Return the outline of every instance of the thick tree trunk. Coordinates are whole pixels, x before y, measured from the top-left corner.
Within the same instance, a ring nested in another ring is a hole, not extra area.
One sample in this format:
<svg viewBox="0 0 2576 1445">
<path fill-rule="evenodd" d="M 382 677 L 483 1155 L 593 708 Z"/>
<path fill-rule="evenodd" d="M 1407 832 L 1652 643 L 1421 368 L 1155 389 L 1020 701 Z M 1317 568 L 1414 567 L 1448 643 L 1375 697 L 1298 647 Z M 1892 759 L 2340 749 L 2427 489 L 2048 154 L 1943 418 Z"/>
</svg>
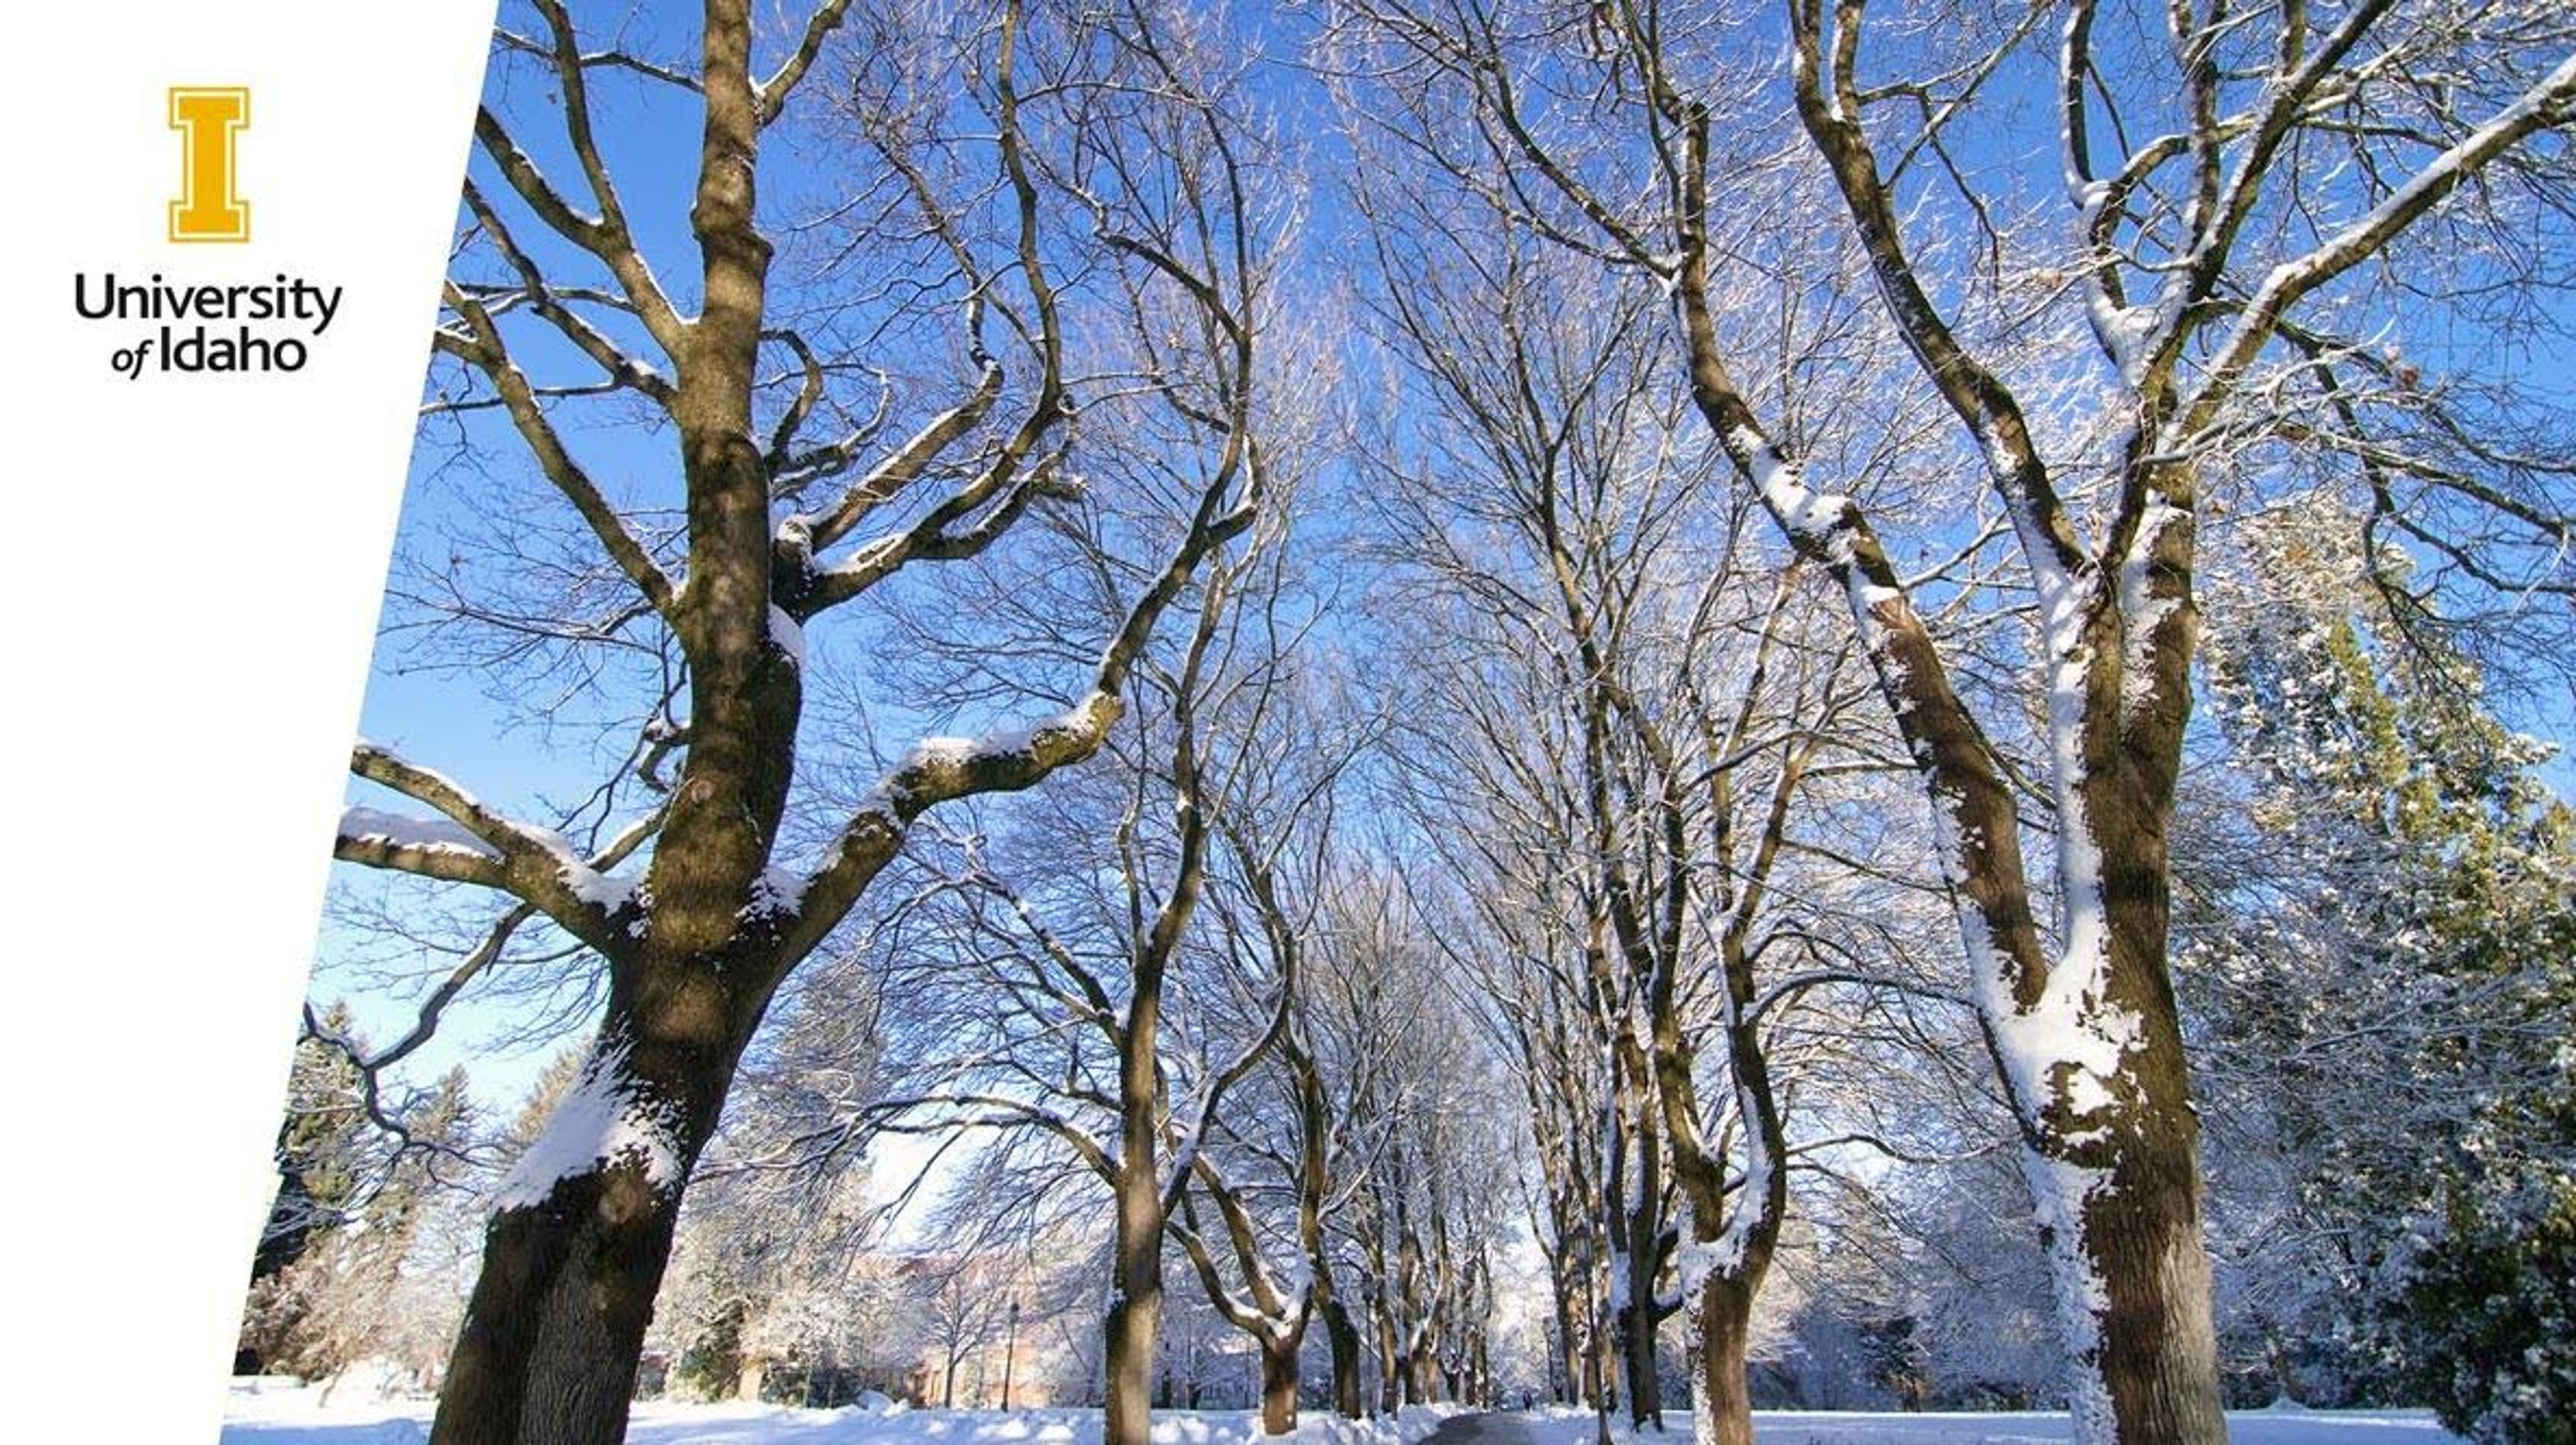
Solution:
<svg viewBox="0 0 2576 1445">
<path fill-rule="evenodd" d="M 2158 596 L 2172 596 L 2169 615 L 2142 640 L 2099 628 L 2091 635 L 2080 775 L 2068 847 L 2090 845 L 2098 856 L 2098 909 L 2107 1004 L 2131 1022 L 2111 1102 L 2064 1131 L 2040 1128 L 2030 1175 L 2050 1249 L 2071 1349 L 2079 1437 L 2093 1445 L 2223 1445 L 2227 1437 L 2211 1307 L 2211 1272 L 2203 1238 L 2199 1140 L 2169 963 L 2170 891 L 2169 825 L 2190 699 L 2188 669 L 2193 635 L 2187 521 L 2159 529 L 2149 579 Z M 2142 697 L 2126 696 L 2143 678 L 2151 683 Z"/>
<path fill-rule="evenodd" d="M 2082 1207 L 2082 1245 L 2088 1275 L 2104 1284 L 2108 1305 L 2100 1314 L 2098 1367 L 2110 1419 L 2086 1426 L 2086 1439 L 2134 1444 L 2223 1445 L 2227 1438 L 2219 1385 L 2210 1301 L 2211 1275 L 2203 1240 L 2195 1149 L 2181 1138 L 2190 1128 L 2186 1112 L 2181 1129 L 2168 1127 L 2141 1136 L 2112 1172 L 2110 1185 Z"/>
<path fill-rule="evenodd" d="M 1381 1307 L 1375 1311 L 1378 1337 L 1379 1387 L 1379 1413 L 1392 1414 L 1400 1407 L 1408 1363 L 1398 1349 L 1396 1329 L 1381 1303 Z"/>
<path fill-rule="evenodd" d="M 1605 1414 L 1619 1410 L 1620 1354 L 1620 1337 L 1617 1330 L 1595 1325 L 1588 1371 L 1588 1382 L 1594 1406 Z"/>
<path fill-rule="evenodd" d="M 1143 1298 L 1131 1292 L 1139 1283 L 1123 1265 L 1118 1271 L 1121 1285 L 1108 1310 L 1106 1324 L 1104 1438 L 1116 1445 L 1134 1445 L 1149 1438 L 1154 1345 L 1159 1313 L 1159 1280 Z"/>
<path fill-rule="evenodd" d="M 1561 1267 L 1553 1281 L 1553 1300 L 1556 1334 L 1554 1367 L 1560 1373 L 1554 1392 L 1558 1403 L 1570 1406 L 1580 1404 L 1584 1400 L 1582 1351 L 1575 1303 Z"/>
<path fill-rule="evenodd" d="M 1631 1422 L 1636 1427 L 1661 1429 L 1662 1423 L 1651 1271 L 1638 1270 L 1638 1261 L 1631 1259 L 1630 1297 L 1621 1303 L 1618 1318 Z"/>
<path fill-rule="evenodd" d="M 1163 1290 L 1161 1260 L 1166 1224 L 1154 1120 L 1159 1088 L 1155 1051 L 1159 1017 L 1162 954 L 1150 954 L 1141 961 L 1121 1046 L 1120 1103 L 1120 1147 L 1114 1191 L 1115 1219 L 1112 1298 L 1105 1323 L 1106 1400 L 1104 1414 L 1105 1445 L 1149 1445 L 1152 1377 Z"/>
<path fill-rule="evenodd" d="M 2204 1243 L 2197 1118 L 2190 1101 L 2183 1046 L 2166 960 L 2168 914 L 2163 805 L 2107 817 L 2098 794 L 2090 812 L 2102 849 L 2112 997 L 2140 1021 L 2124 1074 L 2139 1096 L 2117 1112 L 2107 1165 L 2086 1148 L 2067 1150 L 2078 1169 L 2034 1159 L 2031 1172 L 2035 1193 L 2055 1189 L 2064 1201 L 2077 1180 L 2098 1180 L 2072 1199 L 2076 1239 L 2051 1231 L 2051 1258 L 2075 1356 L 2075 1404 L 2082 1438 L 2107 1445 L 2222 1445 L 2227 1438 L 2211 1309 L 2211 1273 Z M 2050 1223 L 2050 1199 L 2041 1198 L 2043 1223 Z"/>
<path fill-rule="evenodd" d="M 1275 1339 L 1265 1341 L 1261 1350 L 1261 1408 L 1262 1430 L 1266 1436 L 1292 1435 L 1297 1429 L 1299 1373 L 1299 1340 L 1292 1338 L 1283 1342 Z"/>
<path fill-rule="evenodd" d="M 1632 1202 L 1623 1208 L 1615 1198 L 1611 1204 L 1622 1233 L 1612 1241 L 1624 1266 L 1618 1273 L 1619 1295 L 1611 1300 L 1631 1423 L 1635 1427 L 1662 1429 L 1655 1292 L 1659 1240 L 1663 1230 L 1663 1147 L 1652 1118 L 1661 1105 L 1647 1094 L 1655 1087 L 1648 1061 L 1631 1040 L 1621 1049 L 1619 1113 L 1635 1146 L 1635 1181 L 1623 1188 Z"/>
<path fill-rule="evenodd" d="M 431 1435 L 433 1445 L 593 1445 L 622 1439 L 643 1338 L 669 1249 L 678 1206 L 677 1192 L 652 1189 L 635 1167 L 567 1182 L 545 1206 L 504 1211 L 489 1226 L 481 1271 L 444 1384 Z"/>
<path fill-rule="evenodd" d="M 1695 1445 L 1754 1445 L 1746 1358 L 1753 1292 L 1735 1277 L 1713 1272 L 1702 1287 L 1697 1310 Z"/>
<path fill-rule="evenodd" d="M 625 971 L 613 981 L 605 1018 L 576 1098 L 565 1101 L 521 1168 L 561 1168 L 560 1177 L 516 1176 L 488 1226 L 482 1265 L 448 1369 L 431 1433 L 432 1445 L 600 1445 L 622 1439 L 644 1335 L 668 1259 L 685 1182 L 717 1120 L 740 1053 L 767 997 L 765 987 L 730 992 L 697 964 L 656 962 Z"/>
<path fill-rule="evenodd" d="M 1325 1302 L 1323 1314 L 1330 1354 L 1335 1412 L 1347 1420 L 1365 1417 L 1362 1388 L 1361 1340 L 1358 1327 L 1337 1298 Z"/>
</svg>

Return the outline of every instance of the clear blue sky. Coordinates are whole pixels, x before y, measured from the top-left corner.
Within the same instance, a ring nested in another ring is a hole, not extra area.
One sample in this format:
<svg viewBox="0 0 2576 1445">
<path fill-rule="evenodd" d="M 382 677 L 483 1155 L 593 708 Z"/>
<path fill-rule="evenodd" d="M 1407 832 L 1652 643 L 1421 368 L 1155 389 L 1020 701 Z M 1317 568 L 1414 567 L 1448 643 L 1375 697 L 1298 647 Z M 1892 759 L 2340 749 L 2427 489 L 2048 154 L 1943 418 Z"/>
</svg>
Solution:
<svg viewBox="0 0 2576 1445">
<path fill-rule="evenodd" d="M 512 717 L 468 677 L 417 670 L 397 642 L 380 648 L 363 707 L 362 733 L 444 772 L 523 817 L 552 822 L 550 806 L 585 794 L 603 773 L 586 732 L 574 726 L 549 737 Z M 694 246 L 685 222 L 697 154 L 694 102 L 619 70 L 591 73 L 604 150 L 646 253 L 684 311 L 692 308 Z M 581 428 L 573 439 L 588 467 L 611 489 L 667 507 L 677 503 L 676 466 L 665 435 L 601 425 Z M 473 1063 L 478 1093 L 493 1107 L 508 1108 L 545 1060 L 545 1051 L 489 1057 L 481 1038 L 501 1015 L 470 1003 L 452 1012 L 443 1035 L 408 1073 L 418 1081 L 460 1060 Z M 494 488 L 465 472 L 444 469 L 448 449 L 434 439 L 416 456 L 401 531 L 413 548 L 450 529 L 472 528 L 493 504 Z M 497 62 L 487 78 L 486 99 L 513 119 L 522 142 L 560 187 L 577 192 L 580 175 L 552 117 L 552 97 L 528 68 Z M 2033 97 L 2025 103 L 2028 125 L 1961 136 L 1962 158 L 1969 165 L 2009 167 L 2036 195 L 2054 192 L 2058 164 L 2054 138 Z M 762 188 L 772 217 L 796 214 L 835 183 L 828 155 L 784 136 L 764 154 Z M 349 996 L 372 1040 L 381 1044 L 408 1025 L 410 1005 L 365 990 L 327 968 L 356 943 L 348 931 L 326 923 L 319 938 L 318 997 Z M 501 418 L 487 411 L 467 420 L 487 463 L 518 497 L 538 496 Z M 645 5 L 628 21 L 625 42 L 644 51 L 686 58 L 696 47 L 689 20 L 656 18 L 664 7 Z M 2563 349 L 2528 356 L 2521 379 L 2547 396 L 2576 401 L 2576 364 Z M 2576 717 L 2560 697 L 2537 715 L 2515 719 L 2525 729 L 2560 740 L 2576 735 Z M 515 335 L 533 372 L 567 361 L 568 348 L 547 349 L 524 327 Z M 506 202 L 521 240 L 555 267 L 565 263 L 561 247 L 544 247 L 535 222 Z M 1350 220 L 1338 202 L 1322 194 L 1309 225 L 1327 229 Z M 2562 756 L 2547 772 L 2562 794 L 2576 793 L 2576 763 Z M 477 151 L 471 171 L 497 199 L 507 190 Z M 2034 62 L 2009 73 L 2001 84 L 2026 89 L 2040 80 Z M 503 23 L 533 33 L 538 24 L 515 5 L 503 6 Z M 1327 155 L 1340 149 L 1330 125 L 1317 124 L 1310 142 Z M 2425 336 L 2419 351 L 2438 356 L 2449 338 Z M 817 628 L 816 648 L 832 648 L 834 627 Z M 1269 80 L 1286 88 L 1300 82 L 1275 68 Z M 793 287 L 793 271 L 781 270 L 780 291 Z M 629 327 L 620 338 L 640 347 L 642 337 Z M 1236 16 L 1238 26 L 1260 23 L 1254 12 Z"/>
</svg>

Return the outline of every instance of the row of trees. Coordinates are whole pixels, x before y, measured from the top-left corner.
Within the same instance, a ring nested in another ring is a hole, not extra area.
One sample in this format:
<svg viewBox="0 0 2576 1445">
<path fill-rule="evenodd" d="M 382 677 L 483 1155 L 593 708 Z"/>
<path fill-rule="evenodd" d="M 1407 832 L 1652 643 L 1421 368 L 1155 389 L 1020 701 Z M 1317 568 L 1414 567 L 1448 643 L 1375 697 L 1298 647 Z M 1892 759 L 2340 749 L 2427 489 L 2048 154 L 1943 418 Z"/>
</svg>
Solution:
<svg viewBox="0 0 2576 1445">
<path fill-rule="evenodd" d="M 2439 243 L 2509 287 L 2550 285 L 2511 236 L 2567 200 L 2562 150 L 2515 148 L 2569 118 L 2576 78 L 2564 31 L 2509 7 L 2285 6 L 2256 26 L 2239 6 L 2173 6 L 2161 17 L 2072 4 L 2045 78 L 2015 69 L 2033 15 L 1930 28 L 1795 0 L 1769 15 L 1615 3 L 1572 23 L 1546 6 L 1357 4 L 1334 34 L 1414 210 L 1395 226 L 1430 274 L 1494 274 L 1519 239 L 1666 298 L 1673 361 L 1743 500 L 1765 513 L 1792 555 L 1825 574 L 1913 772 L 1932 803 L 1931 851 L 1966 948 L 1969 999 L 2017 1131 L 2074 1368 L 2069 1398 L 2085 1439 L 2223 1440 L 2198 1139 L 2171 949 L 2172 849 L 2203 608 L 2195 586 L 2203 514 L 2280 507 L 2314 486 L 2281 452 L 2357 458 L 2373 515 L 2472 580 L 2563 595 L 2565 512 L 2545 497 L 2552 465 L 2382 419 L 2413 372 L 2354 322 L 2429 289 L 2416 247 Z M 1606 835 L 1594 805 L 1600 910 L 1645 1002 L 1621 1013 L 1615 1073 L 1669 1079 L 1662 1154 L 1691 1206 L 1683 1282 L 1697 1312 L 1705 1429 L 1749 1440 L 1734 1357 L 1773 1232 L 1782 1145 L 1749 975 L 1725 955 L 1761 902 L 1769 859 L 1720 856 L 1718 946 L 1742 1189 L 1729 1219 L 1703 1187 L 1688 1055 L 1656 994 L 1675 992 L 1631 880 L 1651 854 Z M 1594 796 L 1661 810 L 1670 881 L 1687 873 L 1677 757 L 1586 633 L 1617 587 L 1568 598 L 1566 691 L 1595 688 L 1580 775 Z M 2007 160 L 1974 156 L 1960 128 L 2020 104 L 2048 114 L 2065 210 L 2034 230 Z M 1950 415 L 1941 436 L 1921 439 L 1902 414 L 1849 416 L 1845 397 L 1882 386 L 1879 357 L 1910 363 L 1911 392 Z M 2460 597 L 2450 578 L 2410 585 L 2378 537 L 2365 537 L 2365 575 L 2424 628 Z M 1591 394 L 1553 406 L 1517 356 L 1504 397 L 1537 398 L 1536 438 L 1561 439 Z M 1486 333 L 1439 314 L 1408 327 L 1445 372 Z M 1617 715 L 1644 763 L 1602 780 L 1604 716 Z M 1791 811 L 1812 731 L 1781 750 L 1772 817 Z M 2423 525 L 2426 513 L 2472 499 L 2486 507 L 2469 543 Z M 1915 570 L 1890 549 L 1900 526 L 1956 559 Z M 1632 1277 L 1622 1304 L 1633 1355 L 1653 1299 Z M 1944 614 L 1992 608 L 2000 592 L 2013 611 L 2000 637 Z M 1684 765 L 1694 782 L 1750 760 L 1712 749 Z M 2470 177 L 2494 171 L 2486 205 L 2445 205 Z M 1664 936 L 1679 938 L 1692 909 L 1669 880 Z M 2480 83 L 2425 92 L 2417 78 L 2466 68 Z M 1729 291 L 1748 281 L 1774 293 L 1749 319 Z M 1656 1235 L 1640 1200 L 1615 1250 Z M 1964 508 L 1990 508 L 1991 525 L 1939 527 Z M 1785 86 L 1762 74 L 1786 50 Z"/>
<path fill-rule="evenodd" d="M 2455 1301 L 2565 1264 L 2569 824 L 2492 708 L 2504 687 L 2562 687 L 2570 527 L 2561 400 L 2499 370 L 2555 344 L 2576 22 L 2507 0 L 2020 8 L 1342 1 L 1251 18 L 1164 4 L 821 5 L 773 34 L 738 0 L 624 27 L 534 0 L 504 8 L 439 329 L 416 489 L 387 641 L 462 670 L 608 768 L 561 806 L 491 802 L 393 746 L 359 744 L 337 857 L 395 878 L 367 907 L 441 965 L 414 1029 L 376 1050 L 321 1016 L 307 1030 L 408 1169 L 442 1156 L 440 1126 L 383 1100 L 459 998 L 598 1020 L 562 1096 L 501 1182 L 434 1427 L 438 1442 L 616 1439 L 659 1297 L 685 1284 L 764 1295 L 862 1251 L 877 1218 L 856 1171 L 893 1136 L 927 1139 L 979 1233 L 1098 1240 L 1103 1401 L 1115 1445 L 1145 1439 L 1168 1275 L 1182 1269 L 1259 1363 L 1265 1426 L 1288 1429 L 1313 1352 L 1343 1414 L 1497 1392 L 1503 1287 L 1537 1253 L 1546 1383 L 1658 1427 L 1672 1345 L 1708 1438 L 1747 1441 L 1766 1294 L 1823 1298 L 1871 1272 L 1819 1263 L 1939 1253 L 1931 1202 L 2019 1157 L 2083 1439 L 2220 1441 L 2228 1327 L 2257 1333 L 2284 1388 L 2393 1350 L 2458 1417 L 2513 1432 L 2541 1385 L 2494 1373 L 2522 1316 Z M 1925 1394 L 1908 1340 L 1940 1333 L 1927 1296 L 1852 1285 L 1880 1385 Z M 2425 1118 L 2388 1149 L 2353 1148 L 2385 1115 L 2345 1085 L 2366 1039 Z M 665 1276 L 685 1216 L 708 1268 Z M 458 918 L 432 901 L 461 886 L 505 910 Z"/>
</svg>

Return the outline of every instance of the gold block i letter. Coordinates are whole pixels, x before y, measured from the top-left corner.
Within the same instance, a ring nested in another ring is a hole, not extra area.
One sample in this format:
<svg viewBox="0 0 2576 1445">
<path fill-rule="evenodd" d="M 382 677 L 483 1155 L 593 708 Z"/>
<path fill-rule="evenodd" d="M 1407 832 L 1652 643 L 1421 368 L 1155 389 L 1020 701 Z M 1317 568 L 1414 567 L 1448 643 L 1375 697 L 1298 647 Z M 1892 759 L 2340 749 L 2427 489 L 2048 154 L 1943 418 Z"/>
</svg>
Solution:
<svg viewBox="0 0 2576 1445">
<path fill-rule="evenodd" d="M 236 194 L 236 137 L 249 125 L 250 93 L 247 87 L 169 87 L 169 126 L 182 134 L 182 193 L 169 206 L 169 239 L 174 242 L 247 242 L 250 232 L 250 206 Z"/>
</svg>

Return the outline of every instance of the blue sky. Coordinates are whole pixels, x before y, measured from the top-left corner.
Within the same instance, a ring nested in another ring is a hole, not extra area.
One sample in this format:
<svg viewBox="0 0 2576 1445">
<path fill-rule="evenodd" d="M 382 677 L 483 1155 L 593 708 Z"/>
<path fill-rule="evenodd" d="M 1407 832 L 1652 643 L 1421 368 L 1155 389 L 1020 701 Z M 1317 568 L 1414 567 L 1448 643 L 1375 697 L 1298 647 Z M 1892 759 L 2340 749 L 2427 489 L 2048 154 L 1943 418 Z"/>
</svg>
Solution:
<svg viewBox="0 0 2576 1445">
<path fill-rule="evenodd" d="M 463 673 L 420 668 L 427 659 L 390 640 L 377 654 L 362 712 L 361 732 L 453 777 L 520 816 L 551 823 L 552 809 L 594 787 L 603 764 L 577 705 L 551 735 Z M 606 156 L 645 252 L 683 310 L 689 309 L 694 246 L 685 217 L 698 152 L 694 108 L 655 83 L 617 70 L 592 71 L 593 98 Z M 529 474 L 497 414 L 485 411 L 465 421 L 490 476 L 453 466 L 442 425 L 415 456 L 402 522 L 402 534 L 418 555 L 429 538 L 485 524 L 495 507 L 546 506 L 545 490 Z M 604 424 L 580 426 L 574 442 L 588 466 L 611 490 L 662 507 L 677 503 L 676 466 L 665 435 Z M 486 1104 L 507 1109 L 549 1055 L 547 1050 L 487 1056 L 479 1040 L 504 1014 L 470 1002 L 452 1013 L 442 1038 L 420 1057 L 412 1077 L 425 1078 L 456 1061 L 471 1061 Z M 529 66 L 499 61 L 487 75 L 486 100 L 514 120 L 516 134 L 560 187 L 577 190 L 579 173 L 553 119 L 552 97 Z M 830 154 L 783 132 L 762 159 L 764 200 L 772 217 L 796 215 L 834 184 Z M 2042 196 L 2055 187 L 2058 158 L 2045 120 L 2030 127 L 1961 141 L 1967 164 L 2010 168 Z M 316 995 L 349 996 L 371 1038 L 381 1044 L 407 1025 L 410 1006 L 345 984 L 326 964 L 347 954 L 356 941 L 345 928 L 326 921 L 317 944 L 325 968 Z M 687 23 L 657 19 L 657 7 L 644 6 L 627 21 L 626 42 L 646 51 L 684 57 L 696 48 Z M 2561 401 L 2576 396 L 2576 367 L 2561 351 L 2532 353 L 2522 366 L 2526 383 Z M 2552 738 L 2576 735 L 2564 697 L 2518 725 Z M 522 328 L 513 339 L 538 374 L 572 358 L 566 346 L 547 347 Z M 535 222 L 505 203 L 522 243 L 573 275 L 561 247 L 544 247 Z M 1311 226 L 1325 231 L 1350 219 L 1326 192 L 1317 199 Z M 2576 764 L 2562 757 L 2548 772 L 2561 793 L 2576 791 Z M 470 171 L 497 200 L 506 189 L 477 151 Z M 817 649 L 845 646 L 847 619 L 817 628 Z M 798 256 L 783 254 L 777 292 L 791 293 Z M 534 33 L 535 18 L 505 5 L 502 23 Z M 1341 148 L 1329 126 L 1318 126 L 1311 142 L 1327 155 Z M 2035 64 L 2008 73 L 2007 86 L 2035 84 Z M 619 339 L 645 350 L 639 330 L 628 326 Z M 1259 15 L 1237 14 L 1237 25 L 1258 25 Z M 2445 338 L 2427 336 L 2424 345 L 2437 353 Z M 1268 71 L 1284 88 L 1295 77 Z"/>
</svg>

